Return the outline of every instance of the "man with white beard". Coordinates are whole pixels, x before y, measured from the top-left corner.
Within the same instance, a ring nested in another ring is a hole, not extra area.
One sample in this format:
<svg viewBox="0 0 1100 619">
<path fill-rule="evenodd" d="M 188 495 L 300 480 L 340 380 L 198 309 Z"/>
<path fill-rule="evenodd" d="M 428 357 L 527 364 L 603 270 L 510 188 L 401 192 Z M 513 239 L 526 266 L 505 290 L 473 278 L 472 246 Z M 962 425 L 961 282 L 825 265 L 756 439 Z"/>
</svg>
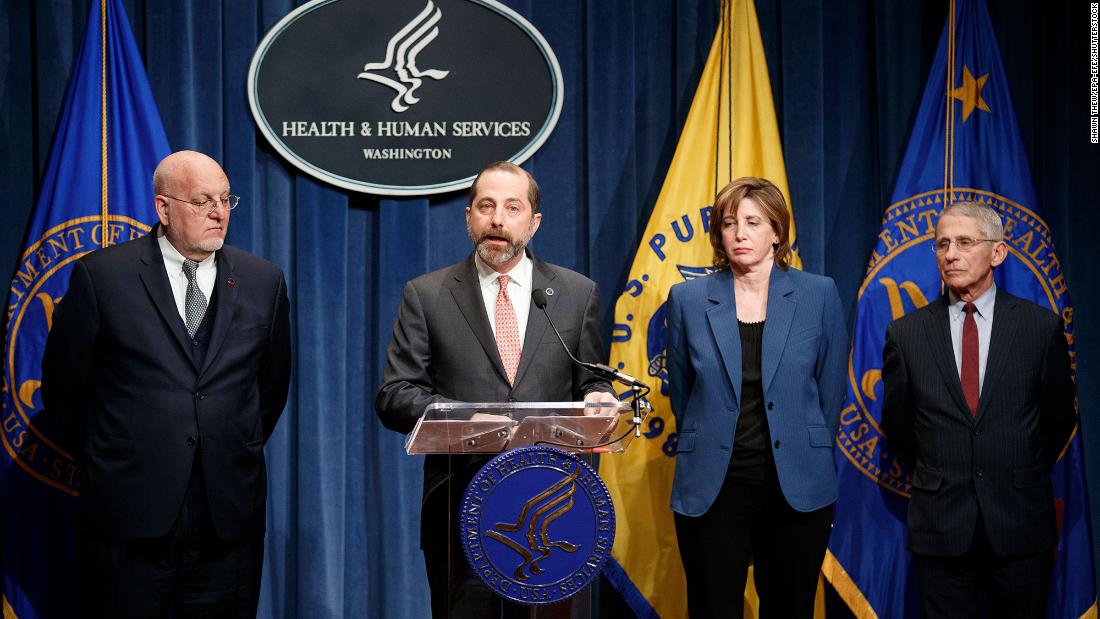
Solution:
<svg viewBox="0 0 1100 619">
<path fill-rule="evenodd" d="M 82 614 L 87 617 L 255 617 L 259 598 L 264 546 L 267 486 L 264 447 L 285 407 L 291 375 L 291 332 L 285 276 L 276 265 L 224 243 L 238 195 L 231 194 L 227 174 L 212 157 L 193 151 L 180 151 L 163 158 L 153 173 L 154 208 L 158 222 L 146 236 L 88 253 L 73 264 L 69 286 L 54 315 L 43 359 L 42 399 L 46 410 L 64 425 L 63 446 L 78 459 L 81 472 L 78 543 Z"/>
</svg>

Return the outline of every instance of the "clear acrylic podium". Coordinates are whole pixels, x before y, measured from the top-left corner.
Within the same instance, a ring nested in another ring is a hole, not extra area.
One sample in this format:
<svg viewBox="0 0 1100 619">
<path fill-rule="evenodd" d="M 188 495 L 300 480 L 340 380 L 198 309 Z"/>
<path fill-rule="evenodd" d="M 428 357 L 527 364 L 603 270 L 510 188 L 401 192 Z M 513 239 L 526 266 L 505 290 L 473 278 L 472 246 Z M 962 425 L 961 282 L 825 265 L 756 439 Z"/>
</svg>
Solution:
<svg viewBox="0 0 1100 619">
<path fill-rule="evenodd" d="M 533 445 L 548 445 L 574 453 L 622 453 L 634 436 L 633 412 L 630 403 L 599 404 L 579 402 L 506 402 L 502 403 L 439 403 L 429 405 L 406 441 L 405 447 L 408 454 L 494 454 L 518 447 Z M 619 441 L 606 444 L 621 436 Z"/>
<path fill-rule="evenodd" d="M 635 436 L 649 410 L 647 403 L 641 401 L 634 406 L 629 402 L 590 404 L 582 402 L 514 402 L 480 403 L 447 402 L 429 405 L 406 440 L 405 447 L 409 455 L 425 455 L 446 467 L 446 492 L 453 519 L 458 517 L 458 504 L 474 471 L 496 454 L 527 446 L 548 446 L 575 454 L 596 470 L 597 454 L 615 454 L 623 452 Z M 553 606 L 528 606 L 524 616 L 532 618 L 544 617 L 582 619 L 596 615 L 594 587 L 590 584 L 564 602 Z M 456 536 L 449 535 L 446 554 L 448 566 L 465 565 L 466 558 Z M 505 616 L 516 616 L 516 607 Z M 454 574 L 454 568 L 448 567 L 448 573 Z"/>
</svg>

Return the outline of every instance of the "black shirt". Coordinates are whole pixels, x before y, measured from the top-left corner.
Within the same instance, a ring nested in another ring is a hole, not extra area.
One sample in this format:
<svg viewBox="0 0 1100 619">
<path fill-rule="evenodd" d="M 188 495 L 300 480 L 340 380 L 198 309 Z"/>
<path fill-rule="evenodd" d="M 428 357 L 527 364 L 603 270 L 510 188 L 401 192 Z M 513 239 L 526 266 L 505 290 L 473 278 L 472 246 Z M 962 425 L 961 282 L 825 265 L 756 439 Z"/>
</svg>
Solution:
<svg viewBox="0 0 1100 619">
<path fill-rule="evenodd" d="M 733 450 L 728 470 L 727 477 L 741 482 L 762 483 L 774 477 L 774 463 L 769 446 L 769 432 L 764 404 L 761 373 L 761 357 L 764 322 L 748 323 L 738 321 L 742 354 L 742 376 L 740 413 L 735 432 Z"/>
</svg>

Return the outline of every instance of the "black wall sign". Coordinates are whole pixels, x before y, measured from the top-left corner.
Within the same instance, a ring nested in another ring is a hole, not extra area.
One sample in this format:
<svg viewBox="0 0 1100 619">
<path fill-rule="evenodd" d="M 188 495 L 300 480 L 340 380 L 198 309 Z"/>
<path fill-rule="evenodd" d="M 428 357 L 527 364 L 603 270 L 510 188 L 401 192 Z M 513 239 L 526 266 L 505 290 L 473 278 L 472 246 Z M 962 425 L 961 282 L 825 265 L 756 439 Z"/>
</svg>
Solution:
<svg viewBox="0 0 1100 619">
<path fill-rule="evenodd" d="M 556 57 L 539 32 L 517 13 L 493 0 L 313 0 L 287 15 L 264 37 L 254 55 L 248 76 L 248 95 L 253 116 L 261 131 L 279 153 L 308 174 L 346 189 L 383 195 L 422 195 L 467 188 L 482 165 L 496 160 L 525 161 L 544 143 L 558 120 L 563 100 L 562 76 Z"/>
</svg>

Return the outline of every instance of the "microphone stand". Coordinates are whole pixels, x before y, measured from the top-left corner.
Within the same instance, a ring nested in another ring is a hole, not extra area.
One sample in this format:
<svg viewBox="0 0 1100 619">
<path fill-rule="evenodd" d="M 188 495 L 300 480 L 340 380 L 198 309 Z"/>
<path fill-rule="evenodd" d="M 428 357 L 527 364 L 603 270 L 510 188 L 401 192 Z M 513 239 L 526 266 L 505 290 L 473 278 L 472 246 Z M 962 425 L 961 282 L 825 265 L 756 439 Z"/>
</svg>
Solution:
<svg viewBox="0 0 1100 619">
<path fill-rule="evenodd" d="M 569 358 L 577 365 L 610 382 L 618 382 L 630 387 L 632 395 L 631 407 L 633 414 L 632 423 L 634 427 L 634 434 L 636 438 L 640 438 L 642 434 L 641 429 L 642 420 L 641 411 L 641 400 L 650 390 L 649 386 L 633 377 L 604 364 L 584 362 L 576 358 L 571 351 L 554 324 L 547 310 L 548 300 L 546 293 L 540 289 L 535 289 L 532 293 L 532 301 L 542 311 L 551 327 Z M 624 439 L 625 435 L 612 442 Z"/>
<path fill-rule="evenodd" d="M 641 388 L 636 384 L 631 386 L 632 394 L 632 401 L 631 403 L 633 415 L 632 421 L 634 428 L 635 438 L 641 438 L 641 424 L 642 420 L 641 413 Z"/>
</svg>

